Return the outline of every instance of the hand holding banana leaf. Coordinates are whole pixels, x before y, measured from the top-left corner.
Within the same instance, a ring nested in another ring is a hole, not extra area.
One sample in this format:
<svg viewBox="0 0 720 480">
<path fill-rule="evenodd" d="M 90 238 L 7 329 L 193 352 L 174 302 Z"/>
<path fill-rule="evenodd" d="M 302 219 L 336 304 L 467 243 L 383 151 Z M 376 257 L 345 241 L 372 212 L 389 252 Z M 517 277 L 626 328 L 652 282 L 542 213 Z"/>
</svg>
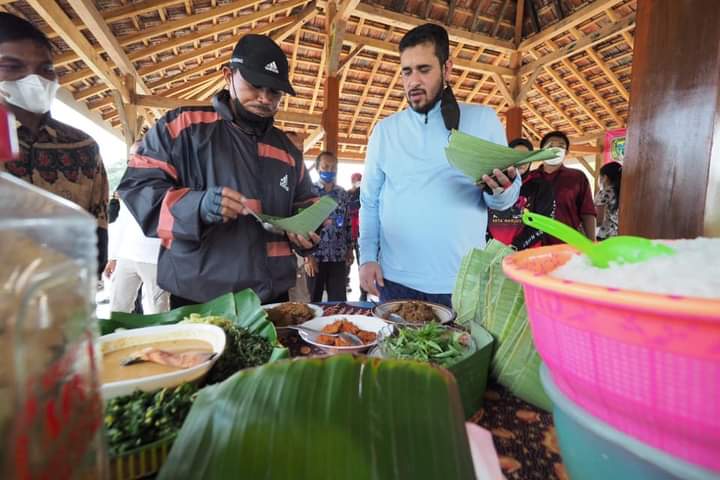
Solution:
<svg viewBox="0 0 720 480">
<path fill-rule="evenodd" d="M 493 193 L 499 193 L 500 189 L 509 186 L 506 180 L 514 178 L 516 174 L 515 167 L 523 164 L 555 158 L 558 154 L 552 149 L 545 149 L 529 152 L 519 151 L 500 145 L 454 130 L 450 137 L 450 141 L 446 150 L 446 155 L 449 163 L 477 182 L 483 183 L 493 190 Z M 502 173 L 506 168 L 507 174 Z M 495 176 L 494 180 L 491 175 Z"/>
</svg>

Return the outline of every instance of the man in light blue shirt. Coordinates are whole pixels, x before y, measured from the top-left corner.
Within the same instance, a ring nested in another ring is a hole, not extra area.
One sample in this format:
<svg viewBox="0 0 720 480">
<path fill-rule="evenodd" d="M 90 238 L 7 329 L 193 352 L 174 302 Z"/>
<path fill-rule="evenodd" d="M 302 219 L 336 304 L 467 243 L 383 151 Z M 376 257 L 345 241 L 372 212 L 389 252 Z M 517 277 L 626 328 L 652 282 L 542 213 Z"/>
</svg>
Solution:
<svg viewBox="0 0 720 480">
<path fill-rule="evenodd" d="M 505 131 L 492 108 L 457 103 L 448 84 L 452 63 L 449 57 L 448 33 L 438 25 L 426 24 L 409 31 L 400 42 L 400 57 L 404 89 L 410 107 L 379 122 L 369 140 L 361 192 L 360 229 L 361 287 L 384 301 L 402 298 L 431 301 L 450 305 L 450 299 L 462 257 L 473 248 L 485 248 L 488 209 L 505 210 L 516 202 L 522 184 L 513 167 L 505 174 L 496 169 L 494 177 L 484 176 L 483 182 L 493 193 L 486 191 L 448 163 L 444 152 L 452 128 L 506 146 Z"/>
</svg>

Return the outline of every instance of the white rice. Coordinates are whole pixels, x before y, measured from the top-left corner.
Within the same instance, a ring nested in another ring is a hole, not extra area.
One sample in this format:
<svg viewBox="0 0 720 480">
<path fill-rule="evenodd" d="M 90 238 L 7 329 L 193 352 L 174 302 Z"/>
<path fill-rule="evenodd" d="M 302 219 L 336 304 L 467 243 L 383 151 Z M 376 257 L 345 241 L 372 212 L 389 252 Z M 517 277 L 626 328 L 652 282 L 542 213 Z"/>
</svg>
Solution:
<svg viewBox="0 0 720 480">
<path fill-rule="evenodd" d="M 551 273 L 555 277 L 578 282 L 622 289 L 661 294 L 720 299 L 720 238 L 698 238 L 693 240 L 664 240 L 660 241 L 676 249 L 676 255 L 656 257 L 641 263 L 618 265 L 612 265 L 607 269 L 593 267 L 585 255 L 576 255 L 568 262 Z"/>
</svg>

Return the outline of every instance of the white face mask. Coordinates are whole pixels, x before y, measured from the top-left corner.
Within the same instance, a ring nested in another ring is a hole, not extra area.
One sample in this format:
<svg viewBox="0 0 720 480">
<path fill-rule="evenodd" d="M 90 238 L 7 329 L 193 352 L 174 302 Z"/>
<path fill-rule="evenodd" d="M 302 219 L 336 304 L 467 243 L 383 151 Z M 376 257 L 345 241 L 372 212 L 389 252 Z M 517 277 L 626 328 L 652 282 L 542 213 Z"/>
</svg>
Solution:
<svg viewBox="0 0 720 480">
<path fill-rule="evenodd" d="M 545 160 L 544 163 L 551 166 L 556 166 L 562 164 L 564 160 L 566 153 L 564 149 L 556 147 L 552 148 L 552 150 L 554 150 L 558 155 L 558 156 L 552 159 Z"/>
<path fill-rule="evenodd" d="M 361 184 L 361 182 L 355 182 L 352 184 L 354 188 L 360 188 Z"/>
<path fill-rule="evenodd" d="M 13 105 L 27 111 L 38 114 L 43 114 L 49 111 L 53 100 L 59 87 L 57 80 L 49 80 L 36 74 L 32 74 L 15 81 L 0 81 L 0 95 L 6 103 Z"/>
</svg>

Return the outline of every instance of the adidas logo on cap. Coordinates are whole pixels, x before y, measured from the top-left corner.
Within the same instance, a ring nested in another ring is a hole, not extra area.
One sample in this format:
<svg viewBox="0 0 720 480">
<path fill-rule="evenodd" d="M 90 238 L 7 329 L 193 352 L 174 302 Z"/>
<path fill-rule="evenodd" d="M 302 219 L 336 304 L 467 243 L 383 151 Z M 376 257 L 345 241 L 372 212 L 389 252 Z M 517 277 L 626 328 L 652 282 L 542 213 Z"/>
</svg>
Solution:
<svg viewBox="0 0 720 480">
<path fill-rule="evenodd" d="M 279 74 L 279 71 L 277 65 L 275 61 L 271 61 L 271 62 L 265 65 L 264 69 L 268 71 L 272 72 L 276 74 Z"/>
</svg>

